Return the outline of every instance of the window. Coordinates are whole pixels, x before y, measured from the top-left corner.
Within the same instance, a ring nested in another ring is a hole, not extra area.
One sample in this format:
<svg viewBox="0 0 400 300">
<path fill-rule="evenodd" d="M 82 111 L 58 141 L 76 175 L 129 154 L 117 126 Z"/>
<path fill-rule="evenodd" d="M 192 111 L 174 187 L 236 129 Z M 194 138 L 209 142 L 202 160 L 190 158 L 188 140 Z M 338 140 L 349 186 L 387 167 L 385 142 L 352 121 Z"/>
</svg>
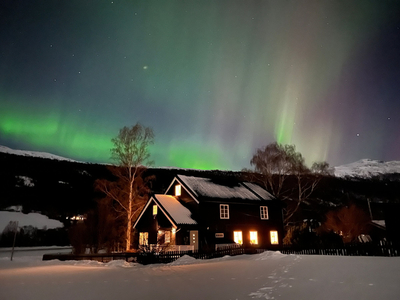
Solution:
<svg viewBox="0 0 400 300">
<path fill-rule="evenodd" d="M 276 231 L 270 231 L 270 236 L 271 244 L 279 244 L 278 237 L 278 232 Z"/>
<path fill-rule="evenodd" d="M 176 185 L 175 188 L 175 196 L 181 196 L 181 185 Z"/>
<path fill-rule="evenodd" d="M 139 235 L 139 245 L 148 245 L 148 232 L 140 232 Z"/>
<path fill-rule="evenodd" d="M 170 243 L 171 239 L 171 232 L 169 231 L 165 231 L 165 243 Z"/>
<path fill-rule="evenodd" d="M 260 215 L 261 219 L 265 220 L 268 219 L 268 207 L 266 206 L 260 206 Z"/>
<path fill-rule="evenodd" d="M 250 231 L 250 244 L 258 244 L 258 242 L 257 231 Z"/>
<path fill-rule="evenodd" d="M 224 204 L 220 204 L 220 219 L 229 219 L 229 205 Z"/>
<path fill-rule="evenodd" d="M 157 211 L 158 211 L 157 205 L 153 205 L 153 216 L 157 215 Z"/>
<path fill-rule="evenodd" d="M 234 242 L 238 244 L 243 244 L 242 233 L 242 231 L 234 231 Z"/>
</svg>

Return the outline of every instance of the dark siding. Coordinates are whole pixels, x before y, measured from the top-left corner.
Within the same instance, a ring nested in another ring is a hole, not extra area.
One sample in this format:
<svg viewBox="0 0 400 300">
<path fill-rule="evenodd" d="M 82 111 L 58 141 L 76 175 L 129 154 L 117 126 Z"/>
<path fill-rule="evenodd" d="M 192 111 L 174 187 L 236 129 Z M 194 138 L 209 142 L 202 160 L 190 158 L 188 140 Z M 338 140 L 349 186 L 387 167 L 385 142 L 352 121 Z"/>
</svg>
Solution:
<svg viewBox="0 0 400 300">
<path fill-rule="evenodd" d="M 282 218 L 282 212 L 280 206 L 276 206 L 271 203 L 259 202 L 256 204 L 231 203 L 233 202 L 202 202 L 200 205 L 200 213 L 201 219 L 199 220 L 201 225 L 203 235 L 207 241 L 205 242 L 208 246 L 212 245 L 233 242 L 233 231 L 242 231 L 243 241 L 246 246 L 250 246 L 250 231 L 257 231 L 258 240 L 258 244 L 253 247 L 269 248 L 274 247 L 270 242 L 270 231 L 274 230 L 278 231 L 278 236 L 281 245 L 283 231 Z M 220 219 L 220 204 L 229 204 L 229 219 Z M 260 216 L 260 206 L 269 206 L 269 220 L 262 220 Z M 215 237 L 215 233 L 224 233 L 224 238 L 218 238 Z"/>
</svg>

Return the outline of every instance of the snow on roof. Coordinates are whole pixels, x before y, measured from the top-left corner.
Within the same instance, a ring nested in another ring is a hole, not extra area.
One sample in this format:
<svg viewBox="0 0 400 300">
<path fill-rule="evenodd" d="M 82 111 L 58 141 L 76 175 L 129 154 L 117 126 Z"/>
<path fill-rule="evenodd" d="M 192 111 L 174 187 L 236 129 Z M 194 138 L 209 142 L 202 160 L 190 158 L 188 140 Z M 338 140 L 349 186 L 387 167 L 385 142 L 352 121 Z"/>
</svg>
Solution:
<svg viewBox="0 0 400 300">
<path fill-rule="evenodd" d="M 274 198 L 268 191 L 256 184 L 248 182 L 243 182 L 244 186 L 245 185 L 254 192 L 258 195 L 263 199 L 267 200 L 271 200 Z"/>
<path fill-rule="evenodd" d="M 197 222 L 191 218 L 191 212 L 178 201 L 175 197 L 168 195 L 164 195 L 156 194 L 158 195 L 154 195 L 154 197 L 162 206 L 169 214 L 177 224 L 197 224 Z"/>
<path fill-rule="evenodd" d="M 372 220 L 372 224 L 373 223 L 382 227 L 386 227 L 386 223 L 385 220 Z"/>
<path fill-rule="evenodd" d="M 191 176 L 177 175 L 178 179 L 191 188 L 194 193 L 196 197 L 202 196 L 212 198 L 235 199 L 258 200 L 262 200 L 257 195 L 252 192 L 245 186 L 239 182 L 233 185 L 223 184 L 224 183 L 213 182 L 212 179 L 208 178 L 195 177 Z"/>
</svg>

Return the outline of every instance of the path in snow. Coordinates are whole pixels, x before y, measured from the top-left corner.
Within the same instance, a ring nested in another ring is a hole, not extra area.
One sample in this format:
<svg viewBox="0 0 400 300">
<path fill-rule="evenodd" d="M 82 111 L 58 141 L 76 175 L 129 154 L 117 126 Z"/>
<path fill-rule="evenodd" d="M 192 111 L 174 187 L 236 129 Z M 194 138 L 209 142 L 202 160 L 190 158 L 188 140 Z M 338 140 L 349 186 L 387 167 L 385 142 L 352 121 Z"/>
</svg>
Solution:
<svg viewBox="0 0 400 300">
<path fill-rule="evenodd" d="M 399 278 L 400 270 L 400 258 L 283 255 L 278 253 L 269 252 L 256 255 L 243 255 L 203 261 L 185 257 L 171 264 L 165 265 L 152 265 L 144 266 L 117 261 L 106 264 L 85 261 L 77 262 L 69 262 L 30 260 L 23 256 L 17 257 L 16 261 L 10 262 L 6 258 L 0 259 L 0 299 L 56 299 L 60 300 L 81 299 L 166 299 L 270 299 L 301 300 L 324 299 L 361 299 L 365 300 L 374 299 L 396 300 L 400 298 Z"/>
</svg>

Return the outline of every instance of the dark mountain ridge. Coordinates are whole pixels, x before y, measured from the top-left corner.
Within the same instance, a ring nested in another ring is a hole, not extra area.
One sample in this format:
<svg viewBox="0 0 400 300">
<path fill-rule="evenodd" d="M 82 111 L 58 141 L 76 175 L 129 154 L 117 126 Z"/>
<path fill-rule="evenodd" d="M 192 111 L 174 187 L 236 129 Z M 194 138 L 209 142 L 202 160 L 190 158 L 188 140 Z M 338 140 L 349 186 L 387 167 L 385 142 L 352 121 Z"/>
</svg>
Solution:
<svg viewBox="0 0 400 300">
<path fill-rule="evenodd" d="M 94 189 L 95 180 L 103 178 L 111 179 L 112 175 L 104 164 L 94 164 L 29 156 L 18 155 L 0 152 L 0 186 L 2 190 L 2 196 L 0 200 L 0 210 L 13 205 L 23 205 L 23 212 L 39 211 L 52 218 L 62 220 L 78 214 L 84 214 L 88 211 L 95 208 L 98 200 L 103 195 Z M 368 200 L 373 203 L 400 203 L 400 174 L 380 174 L 379 177 L 367 178 L 349 178 L 325 177 L 321 180 L 317 189 L 301 208 L 302 214 L 299 214 L 299 218 L 314 219 L 321 219 L 328 210 L 350 203 L 354 203 L 368 210 Z M 177 174 L 196 176 L 227 178 L 231 177 L 242 178 L 242 172 L 212 170 L 208 171 L 189 169 L 167 168 L 149 168 L 145 176 L 154 175 L 156 179 L 151 183 L 152 192 L 157 193 L 164 193 L 172 180 Z"/>
</svg>

